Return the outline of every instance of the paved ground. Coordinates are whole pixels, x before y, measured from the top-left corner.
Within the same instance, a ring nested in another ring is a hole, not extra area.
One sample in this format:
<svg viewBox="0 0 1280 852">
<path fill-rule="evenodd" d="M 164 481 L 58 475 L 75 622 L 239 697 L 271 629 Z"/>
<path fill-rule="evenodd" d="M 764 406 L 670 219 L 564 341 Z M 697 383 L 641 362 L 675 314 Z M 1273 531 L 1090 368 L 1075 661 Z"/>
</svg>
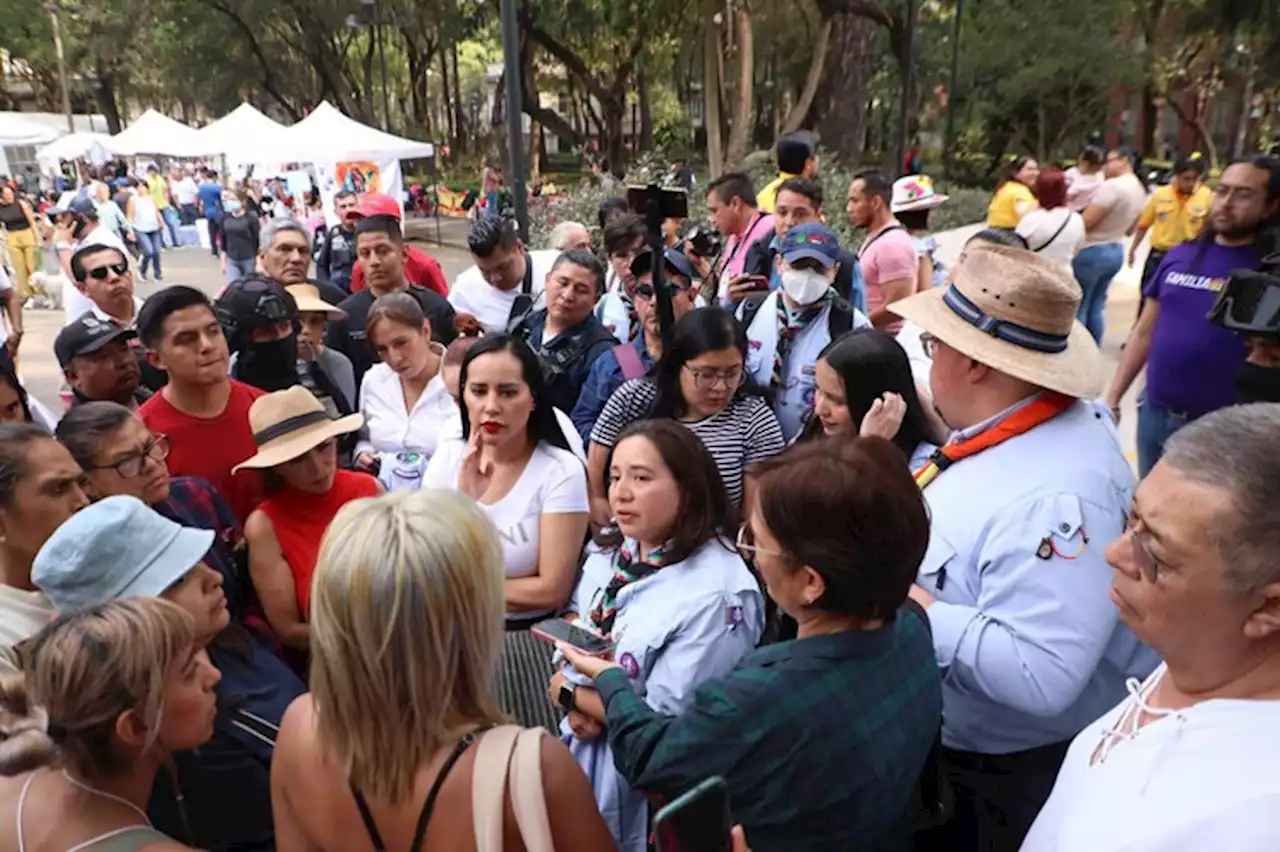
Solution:
<svg viewBox="0 0 1280 852">
<path fill-rule="evenodd" d="M 23 378 L 29 390 L 56 411 L 61 375 L 52 353 L 53 341 L 63 322 L 63 311 L 29 310 L 25 314 L 26 333 L 20 355 Z M 1107 333 L 1103 347 L 1108 376 L 1115 370 L 1120 347 L 1132 324 L 1138 299 L 1138 271 L 1146 257 L 1140 251 L 1138 270 L 1125 268 L 1111 286 L 1107 308 Z M 471 259 L 465 248 L 466 221 L 441 219 L 440 226 L 442 245 L 435 242 L 436 220 L 410 220 L 408 232 L 440 261 L 447 277 L 451 280 L 471 264 Z M 184 284 L 196 287 L 211 295 L 224 285 L 217 261 L 207 252 L 194 246 L 165 252 L 162 258 L 166 284 Z M 981 227 L 976 225 L 934 235 L 938 238 L 941 260 L 953 263 L 965 241 Z M 1136 412 L 1133 403 L 1140 381 L 1125 402 L 1121 431 L 1126 450 L 1134 462 Z M 151 282 L 138 282 L 136 293 L 144 299 L 162 285 Z"/>
</svg>

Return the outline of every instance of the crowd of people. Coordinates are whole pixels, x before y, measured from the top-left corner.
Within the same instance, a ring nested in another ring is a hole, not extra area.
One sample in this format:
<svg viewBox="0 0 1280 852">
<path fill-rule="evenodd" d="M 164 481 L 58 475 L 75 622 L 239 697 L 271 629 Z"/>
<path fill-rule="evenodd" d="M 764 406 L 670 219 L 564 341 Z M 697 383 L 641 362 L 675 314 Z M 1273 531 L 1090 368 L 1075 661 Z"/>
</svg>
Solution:
<svg viewBox="0 0 1280 852">
<path fill-rule="evenodd" d="M 728 787 L 734 849 L 1082 852 L 1278 848 L 1280 781 L 1236 745 L 1264 751 L 1280 730 L 1280 579 L 1275 563 L 1280 409 L 1280 164 L 1261 156 L 1228 165 L 1205 195 L 1183 174 L 1149 201 L 1120 150 L 1082 158 L 1078 178 L 1023 160 L 992 202 L 992 221 L 947 268 L 936 257 L 927 214 L 947 200 L 926 176 L 861 171 L 845 189 L 845 213 L 866 238 L 844 247 L 830 223 L 814 136 L 800 132 L 778 144 L 779 178 L 759 194 L 746 174 L 722 174 L 705 189 L 717 240 L 670 223 L 661 246 L 621 198 L 600 207 L 602 258 L 592 253 L 590 227 L 564 222 L 545 251 L 527 246 L 501 215 L 474 220 L 467 240 L 474 265 L 448 284 L 434 259 L 405 241 L 399 203 L 387 196 L 338 194 L 333 228 L 249 212 L 247 190 L 125 198 L 122 221 L 138 233 L 219 204 L 215 243 L 229 282 L 215 297 L 175 282 L 138 301 L 133 284 L 145 271 L 89 196 L 52 208 L 55 247 L 87 308 L 69 317 L 53 348 L 71 390 L 62 416 L 36 405 L 17 377 L 20 338 L 0 361 L 0 820 L 0 849 L 648 850 L 656 810 L 713 777 Z M 1131 227 L 1159 241 L 1141 316 L 1108 388 L 1095 319 Z M 1139 413 L 1140 484 L 1117 437 L 1118 402 L 1144 364 L 1149 378 Z M 549 618 L 608 641 L 608 653 L 542 638 Z M 0 219 L 38 230 L 38 208 L 2 197 Z"/>
</svg>

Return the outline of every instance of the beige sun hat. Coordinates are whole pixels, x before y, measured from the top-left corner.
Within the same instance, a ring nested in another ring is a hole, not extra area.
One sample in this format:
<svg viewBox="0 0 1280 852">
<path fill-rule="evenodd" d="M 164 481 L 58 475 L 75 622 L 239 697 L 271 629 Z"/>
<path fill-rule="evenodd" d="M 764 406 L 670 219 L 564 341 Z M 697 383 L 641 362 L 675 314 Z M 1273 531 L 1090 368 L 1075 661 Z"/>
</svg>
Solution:
<svg viewBox="0 0 1280 852">
<path fill-rule="evenodd" d="M 1083 295 L 1078 282 L 1058 265 L 1030 251 L 981 242 L 970 243 L 956 269 L 955 284 L 916 294 L 888 306 L 888 310 L 909 320 L 957 351 L 997 370 L 1036 385 L 1077 398 L 1094 397 L 1102 391 L 1103 373 L 1101 356 L 1095 341 L 1075 316 Z"/>
<path fill-rule="evenodd" d="M 335 306 L 326 302 L 321 298 L 318 288 L 310 284 L 297 284 L 285 288 L 288 293 L 293 296 L 299 312 L 313 312 L 326 313 L 332 318 L 340 319 L 347 316 L 346 312 Z"/>
<path fill-rule="evenodd" d="M 333 418 L 318 399 L 304 386 L 297 385 L 288 389 L 267 394 L 256 399 L 249 410 L 249 421 L 258 449 L 256 454 L 233 468 L 233 473 L 243 469 L 265 469 L 293 460 L 331 438 L 356 431 L 363 425 L 364 417 L 358 413 L 339 418 Z"/>
</svg>

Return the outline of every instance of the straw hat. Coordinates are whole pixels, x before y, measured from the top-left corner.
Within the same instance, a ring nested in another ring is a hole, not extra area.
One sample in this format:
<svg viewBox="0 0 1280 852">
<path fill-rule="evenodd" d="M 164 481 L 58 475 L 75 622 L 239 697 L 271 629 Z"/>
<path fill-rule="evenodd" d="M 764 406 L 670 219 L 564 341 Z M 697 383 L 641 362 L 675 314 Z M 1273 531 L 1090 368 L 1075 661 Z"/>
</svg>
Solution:
<svg viewBox="0 0 1280 852">
<path fill-rule="evenodd" d="M 953 285 L 919 293 L 887 306 L 890 311 L 911 321 L 952 348 L 1003 373 L 1076 398 L 1096 396 L 1102 389 L 1103 370 L 1099 349 L 1076 315 L 1082 296 L 1079 284 L 1055 263 L 1029 251 L 976 241 L 966 248 Z"/>
<path fill-rule="evenodd" d="M 890 210 L 894 213 L 931 209 L 948 201 L 949 196 L 936 193 L 931 177 L 926 174 L 904 176 L 893 183 Z"/>
<path fill-rule="evenodd" d="M 293 296 L 299 312 L 316 312 L 328 314 L 332 318 L 339 319 L 347 317 L 346 312 L 335 306 L 326 302 L 321 298 L 318 288 L 310 284 L 297 284 L 285 288 L 288 293 Z"/>
<path fill-rule="evenodd" d="M 358 413 L 339 418 L 332 418 L 318 399 L 305 386 L 297 385 L 288 389 L 267 394 L 254 401 L 249 412 L 249 423 L 259 450 L 256 454 L 233 468 L 233 473 L 243 469 L 259 469 L 270 468 L 297 458 L 330 438 L 356 431 L 363 425 L 364 417 Z"/>
</svg>

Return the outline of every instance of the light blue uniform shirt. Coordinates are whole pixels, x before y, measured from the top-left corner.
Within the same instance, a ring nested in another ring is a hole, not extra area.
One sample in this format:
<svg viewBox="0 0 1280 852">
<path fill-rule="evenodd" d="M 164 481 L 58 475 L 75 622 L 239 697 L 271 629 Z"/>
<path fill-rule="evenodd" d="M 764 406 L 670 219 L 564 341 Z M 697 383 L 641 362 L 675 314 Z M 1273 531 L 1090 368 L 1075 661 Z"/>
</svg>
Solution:
<svg viewBox="0 0 1280 852">
<path fill-rule="evenodd" d="M 702 546 L 683 562 L 672 564 L 623 588 L 617 596 L 618 610 L 611 635 L 616 643 L 615 659 L 645 702 L 660 714 L 679 715 L 691 701 L 697 685 L 726 674 L 756 646 L 764 627 L 764 601 L 757 581 L 730 544 L 713 540 Z M 598 807 L 623 852 L 644 852 L 647 846 L 649 812 L 645 796 L 633 790 L 617 772 L 606 736 L 585 743 L 574 737 L 565 720 L 561 726 L 562 737 L 593 785 Z M 613 573 L 613 553 L 593 552 L 587 559 L 570 607 L 585 618 L 598 602 Z M 591 684 L 574 670 L 566 669 L 566 677 L 580 684 Z"/>
<path fill-rule="evenodd" d="M 1062 414 L 1028 432 L 955 463 L 923 490 L 932 518 L 929 547 L 917 578 L 920 585 L 939 600 L 928 609 L 944 686 L 943 744 L 953 749 L 990 754 L 1006 754 L 1069 740 L 1124 698 L 1126 677 L 1146 677 L 1159 661 L 1121 622 L 1109 595 L 1112 571 L 1103 556 L 1105 548 L 1122 534 L 1135 481 L 1110 418 L 1098 403 L 1078 400 Z M 1036 399 L 1032 397 L 967 432 L 974 433 Z"/>
</svg>

